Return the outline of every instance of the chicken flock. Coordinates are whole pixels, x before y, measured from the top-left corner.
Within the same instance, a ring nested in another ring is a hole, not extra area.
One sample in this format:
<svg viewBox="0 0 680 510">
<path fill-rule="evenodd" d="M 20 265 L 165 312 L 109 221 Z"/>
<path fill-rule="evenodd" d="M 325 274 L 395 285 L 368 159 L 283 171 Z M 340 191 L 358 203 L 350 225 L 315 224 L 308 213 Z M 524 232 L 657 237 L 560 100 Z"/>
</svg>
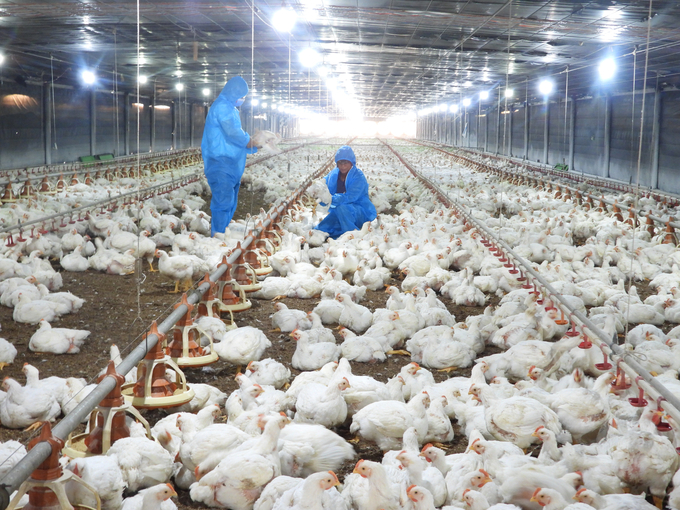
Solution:
<svg viewBox="0 0 680 510">
<path fill-rule="evenodd" d="M 153 424 L 151 441 L 140 424 L 130 423 L 131 437 L 118 440 L 105 455 L 64 461 L 65 466 L 97 489 L 105 510 L 173 510 L 174 487 L 187 491 L 193 501 L 211 507 L 245 510 L 295 509 L 426 510 L 437 508 L 569 510 L 608 509 L 680 508 L 679 425 L 654 401 L 638 407 L 629 400 L 639 389 L 580 334 L 574 337 L 550 301 L 527 286 L 481 243 L 480 233 L 444 207 L 385 150 L 356 146 L 357 160 L 367 176 L 379 219 L 333 241 L 314 228 L 323 214 L 324 186 L 316 182 L 305 200 L 283 217 L 280 249 L 269 258 L 274 271 L 250 298 L 276 301 L 270 327 L 291 335 L 296 347 L 291 359 L 271 359 L 267 325 L 245 325 L 230 331 L 220 319 L 200 318 L 204 347 L 212 346 L 222 361 L 246 368 L 235 376 L 239 388 L 228 395 L 207 384 L 193 384 L 195 399 Z M 510 183 L 454 165 L 446 156 L 404 144 L 398 150 L 523 257 L 571 303 L 610 336 L 619 336 L 626 350 L 672 392 L 680 397 L 680 307 L 680 251 L 659 233 L 618 220 L 609 211 L 555 198 L 551 192 Z M 205 183 L 195 183 L 167 195 L 101 215 L 3 249 L 0 265 L 0 304 L 14 308 L 14 320 L 38 326 L 28 345 L 32 351 L 76 355 L 90 333 L 51 326 L 60 315 L 78 312 L 83 300 L 61 291 L 61 276 L 43 256 L 59 260 L 64 271 L 96 270 L 125 275 L 143 258 L 184 289 L 221 260 L 259 219 L 233 222 L 225 235 L 210 239 L 209 217 L 200 211 Z M 23 428 L 67 414 L 93 387 L 78 378 L 41 377 L 36 367 L 25 364 L 25 385 L 6 377 L 0 397 L 0 423 L 7 428 Z M 261 192 L 276 204 L 305 176 L 302 156 L 291 153 L 288 161 L 255 165 L 244 175 L 244 188 Z M 5 221 L 39 215 L 107 194 L 107 183 L 74 186 L 54 203 L 45 196 L 31 204 L 17 203 L 0 209 Z M 353 373 L 359 363 L 384 363 L 388 357 L 407 356 L 397 374 L 383 379 Z M 25 453 L 23 445 L 10 440 L 0 446 L 0 477 L 11 470 Z M 357 459 L 353 443 L 372 442 L 383 452 L 382 459 Z M 638 206 L 665 218 L 675 213 L 667 204 L 641 198 Z M 71 483 L 66 489 L 72 504 L 93 504 L 92 496 Z M 362 304 L 371 292 L 388 292 L 385 308 L 370 309 Z M 1 362 L 11 364 L 17 350 L 7 341 L 0 345 Z M 317 299 L 305 310 L 286 306 L 286 298 Z M 623 208 L 634 202 L 635 196 L 611 195 Z M 460 453 L 446 454 L 455 437 L 465 447 Z M 655 290 L 643 300 L 636 285 Z M 350 464 L 355 467 L 340 480 L 337 474 Z M 114 345 L 110 359 L 119 364 L 120 354 Z M 339 326 L 340 344 L 329 327 Z"/>
</svg>

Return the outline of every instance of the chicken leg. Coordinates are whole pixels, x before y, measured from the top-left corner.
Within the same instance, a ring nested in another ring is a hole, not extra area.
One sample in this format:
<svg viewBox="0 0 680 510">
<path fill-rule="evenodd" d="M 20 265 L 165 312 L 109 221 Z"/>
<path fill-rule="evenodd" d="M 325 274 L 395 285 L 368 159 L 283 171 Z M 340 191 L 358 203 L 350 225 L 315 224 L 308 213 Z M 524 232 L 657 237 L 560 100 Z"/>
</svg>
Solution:
<svg viewBox="0 0 680 510">
<path fill-rule="evenodd" d="M 179 293 L 179 280 L 176 280 L 175 283 L 175 287 L 174 291 L 169 291 L 169 293 L 173 293 L 174 294 Z"/>
<path fill-rule="evenodd" d="M 394 355 L 399 354 L 397 355 L 411 356 L 411 353 L 405 350 L 389 350 L 391 351 L 386 351 L 386 354 L 392 354 Z"/>
<path fill-rule="evenodd" d="M 30 425 L 26 428 L 25 427 L 24 432 L 32 432 L 37 430 L 41 428 L 43 424 L 43 422 L 41 421 L 37 421 Z"/>
<path fill-rule="evenodd" d="M 457 370 L 457 367 L 448 367 L 446 368 L 436 370 L 439 372 L 451 373 L 450 372 Z"/>
</svg>

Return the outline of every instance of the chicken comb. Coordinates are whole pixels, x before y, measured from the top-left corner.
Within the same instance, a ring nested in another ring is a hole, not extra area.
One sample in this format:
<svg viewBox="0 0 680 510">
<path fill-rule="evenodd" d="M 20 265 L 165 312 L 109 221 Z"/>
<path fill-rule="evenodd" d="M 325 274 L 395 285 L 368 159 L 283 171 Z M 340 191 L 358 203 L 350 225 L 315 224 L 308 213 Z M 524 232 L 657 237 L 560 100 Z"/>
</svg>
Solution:
<svg viewBox="0 0 680 510">
<path fill-rule="evenodd" d="M 328 472 L 333 478 L 336 482 L 339 481 L 337 475 L 333 472 L 335 471 L 329 470 Z"/>
<path fill-rule="evenodd" d="M 465 489 L 462 495 L 462 498 L 465 498 L 465 495 L 472 490 L 470 489 Z"/>
<path fill-rule="evenodd" d="M 281 410 L 279 414 L 282 416 L 287 417 L 286 413 L 282 411 Z"/>
<path fill-rule="evenodd" d="M 475 444 L 481 440 L 481 438 L 476 438 L 470 445 L 470 447 L 474 446 Z"/>
<path fill-rule="evenodd" d="M 536 368 L 536 367 L 537 366 L 534 365 L 530 366 L 530 367 L 528 371 L 530 373 L 532 370 Z"/>
<path fill-rule="evenodd" d="M 542 425 L 538 426 L 535 430 L 534 433 L 536 433 L 541 429 L 546 428 Z"/>
<path fill-rule="evenodd" d="M 581 471 L 574 471 L 574 473 L 575 473 L 582 477 L 583 475 Z"/>
<path fill-rule="evenodd" d="M 414 365 L 414 366 L 419 368 L 421 366 L 416 362 L 411 362 L 410 364 Z"/>
<path fill-rule="evenodd" d="M 422 447 L 421 452 L 423 452 L 429 448 L 434 446 L 433 445 L 432 443 L 431 443 L 427 443 Z"/>
<path fill-rule="evenodd" d="M 543 488 L 540 487 L 536 488 L 536 489 L 532 495 L 532 498 L 535 498 L 536 496 L 542 489 Z"/>
<path fill-rule="evenodd" d="M 415 484 L 410 485 L 407 489 L 407 493 L 408 493 L 412 490 L 411 489 L 418 486 Z"/>
<path fill-rule="evenodd" d="M 583 492 L 587 490 L 587 489 L 588 488 L 584 487 L 580 489 L 576 492 L 576 496 L 580 495 Z"/>
<path fill-rule="evenodd" d="M 490 474 L 485 470 L 483 469 L 479 469 L 479 471 L 487 477 L 491 478 Z"/>
</svg>

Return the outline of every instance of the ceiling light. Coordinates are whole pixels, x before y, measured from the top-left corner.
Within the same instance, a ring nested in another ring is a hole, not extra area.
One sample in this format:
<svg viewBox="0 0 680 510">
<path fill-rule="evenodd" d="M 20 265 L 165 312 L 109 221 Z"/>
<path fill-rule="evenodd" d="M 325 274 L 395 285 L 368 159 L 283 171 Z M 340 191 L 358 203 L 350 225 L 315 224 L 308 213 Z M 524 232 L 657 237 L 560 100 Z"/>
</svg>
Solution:
<svg viewBox="0 0 680 510">
<path fill-rule="evenodd" d="M 0 53 L 0 64 L 1 66 L 5 59 L 5 56 L 4 55 Z"/>
<path fill-rule="evenodd" d="M 599 75 L 602 80 L 607 80 L 611 79 L 614 75 L 616 71 L 616 64 L 613 58 L 609 57 L 601 61 L 599 68 Z"/>
<path fill-rule="evenodd" d="M 266 109 L 268 105 L 267 102 L 263 102 L 261 106 L 264 110 L 265 107 Z"/>
<path fill-rule="evenodd" d="M 259 100 L 256 98 L 252 98 L 251 101 L 251 105 L 253 106 L 257 106 L 259 104 Z"/>
<path fill-rule="evenodd" d="M 327 76 L 329 72 L 327 68 L 322 66 L 318 68 L 317 67 L 317 72 L 321 77 L 325 77 Z"/>
<path fill-rule="evenodd" d="M 448 105 L 446 104 L 441 104 L 439 107 L 439 111 L 444 112 L 448 110 Z"/>
<path fill-rule="evenodd" d="M 138 78 L 138 83 L 144 85 L 142 84 L 146 84 L 148 80 L 147 76 L 143 75 L 139 75 Z"/>
<path fill-rule="evenodd" d="M 457 113 L 459 108 L 460 107 L 456 104 L 452 104 L 450 107 L 450 112 L 455 113 Z"/>
<path fill-rule="evenodd" d="M 512 98 L 514 94 L 514 90 L 509 88 L 508 87 L 505 91 L 505 97 L 508 98 Z"/>
<path fill-rule="evenodd" d="M 466 107 L 470 106 L 471 102 L 471 99 L 469 98 L 465 98 L 463 101 L 463 105 Z"/>
<path fill-rule="evenodd" d="M 203 88 L 202 90 L 202 94 L 205 96 L 209 96 L 210 94 L 210 89 L 208 88 Z"/>
<path fill-rule="evenodd" d="M 177 83 L 175 86 L 176 90 L 178 91 L 182 91 L 184 89 L 184 85 L 181 83 Z"/>
<path fill-rule="evenodd" d="M 305 67 L 310 68 L 315 66 L 322 62 L 322 57 L 318 52 L 311 48 L 304 48 L 299 54 L 299 59 L 301 64 Z"/>
<path fill-rule="evenodd" d="M 90 85 L 94 84 L 96 80 L 96 76 L 92 71 L 88 70 L 84 70 L 81 74 L 81 77 L 83 81 L 86 85 Z"/>
<path fill-rule="evenodd" d="M 293 28 L 296 22 L 297 16 L 296 12 L 291 9 L 282 8 L 277 11 L 273 16 L 272 23 L 275 29 L 281 32 L 290 32 Z"/>
<path fill-rule="evenodd" d="M 553 88 L 553 83 L 549 80 L 545 79 L 540 82 L 538 87 L 541 94 L 545 96 L 549 95 L 552 92 Z"/>
<path fill-rule="evenodd" d="M 481 101 L 486 100 L 487 100 L 489 96 L 489 92 L 487 91 L 481 91 L 479 95 Z"/>
</svg>

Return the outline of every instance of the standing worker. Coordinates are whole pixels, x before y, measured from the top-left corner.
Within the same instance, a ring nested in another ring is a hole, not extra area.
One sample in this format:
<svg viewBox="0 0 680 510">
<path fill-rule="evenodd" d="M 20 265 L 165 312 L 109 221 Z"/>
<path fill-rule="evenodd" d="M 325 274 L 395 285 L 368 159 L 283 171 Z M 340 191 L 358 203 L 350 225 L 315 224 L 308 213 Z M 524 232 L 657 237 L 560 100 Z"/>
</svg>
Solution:
<svg viewBox="0 0 680 510">
<path fill-rule="evenodd" d="M 329 213 L 319 224 L 316 228 L 327 233 L 334 239 L 348 231 L 359 229 L 365 222 L 374 220 L 377 216 L 376 210 L 368 195 L 368 183 L 362 171 L 356 167 L 356 158 L 351 146 L 341 146 L 335 156 L 336 167 L 325 178 L 328 189 L 332 196 Z"/>
<path fill-rule="evenodd" d="M 242 77 L 236 76 L 229 80 L 210 108 L 206 119 L 201 146 L 205 174 L 212 193 L 210 208 L 212 216 L 211 227 L 211 234 L 224 233 L 230 222 L 236 209 L 241 178 L 245 169 L 246 155 L 256 153 L 257 149 L 250 140 L 250 136 L 242 128 L 238 107 L 242 105 L 248 92 L 248 85 Z"/>
</svg>

